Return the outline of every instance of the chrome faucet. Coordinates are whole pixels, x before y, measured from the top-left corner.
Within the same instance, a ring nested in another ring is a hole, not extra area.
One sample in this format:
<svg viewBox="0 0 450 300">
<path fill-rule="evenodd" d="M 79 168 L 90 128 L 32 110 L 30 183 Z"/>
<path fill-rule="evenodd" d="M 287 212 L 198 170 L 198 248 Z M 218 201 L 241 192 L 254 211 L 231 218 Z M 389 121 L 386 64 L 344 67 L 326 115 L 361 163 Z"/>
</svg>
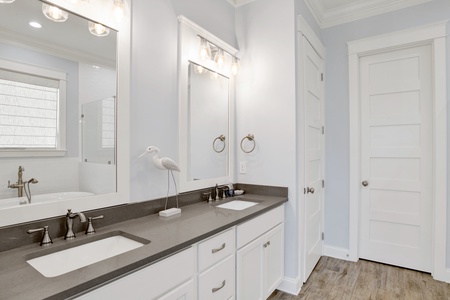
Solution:
<svg viewBox="0 0 450 300">
<path fill-rule="evenodd" d="M 74 232 L 73 229 L 73 224 L 74 220 L 77 216 L 80 218 L 80 222 L 86 222 L 86 218 L 84 214 L 80 212 L 74 213 L 71 212 L 71 209 L 68 209 L 68 211 L 66 215 L 66 228 L 67 230 L 64 239 L 72 239 L 76 237 Z"/>
<path fill-rule="evenodd" d="M 26 170 L 21 166 L 19 166 L 18 173 L 18 181 L 14 184 L 10 184 L 10 181 L 8 181 L 8 188 L 17 188 L 18 190 L 18 197 L 23 197 L 23 190 L 24 186 L 23 179 L 23 172 Z"/>
</svg>

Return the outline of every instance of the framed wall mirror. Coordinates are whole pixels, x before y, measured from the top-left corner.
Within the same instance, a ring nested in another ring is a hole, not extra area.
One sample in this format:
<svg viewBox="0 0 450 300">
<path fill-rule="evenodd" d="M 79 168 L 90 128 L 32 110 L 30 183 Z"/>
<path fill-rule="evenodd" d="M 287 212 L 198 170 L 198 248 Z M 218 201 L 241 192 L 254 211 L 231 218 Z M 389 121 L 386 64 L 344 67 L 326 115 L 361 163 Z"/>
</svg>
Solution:
<svg viewBox="0 0 450 300">
<path fill-rule="evenodd" d="M 0 216 L 0 226 L 64 214 L 67 208 L 75 210 L 86 210 L 129 202 L 129 181 L 128 144 L 130 40 L 129 3 L 125 1 L 125 19 L 118 24 L 111 16 L 113 1 L 100 0 L 79 6 L 62 0 L 45 1 L 33 0 L 16 0 L 11 3 L 0 4 L 0 86 L 3 82 L 3 92 L 0 91 L 0 110 L 3 117 L 0 123 L 0 181 L 5 183 L 0 191 Z M 67 13 L 67 21 L 56 22 L 44 16 L 44 5 L 54 5 Z M 54 84 L 55 90 L 50 93 L 42 78 L 52 78 L 59 74 L 59 81 Z M 37 86 L 42 89 L 35 95 L 29 90 L 35 90 Z M 31 197 L 25 198 L 28 184 Z M 90 30 L 92 23 L 100 27 Z M 51 127 L 46 131 L 40 131 L 41 127 Z M 117 121 L 122 125 L 116 129 Z"/>
<path fill-rule="evenodd" d="M 180 15 L 180 40 L 179 55 L 180 67 L 179 71 L 180 93 L 179 103 L 180 111 L 179 145 L 180 169 L 180 192 L 210 187 L 216 184 L 227 184 L 233 181 L 234 177 L 233 169 L 234 159 L 233 151 L 234 147 L 234 77 L 231 73 L 231 65 L 237 50 L 204 29 Z M 208 44 L 208 48 L 212 53 L 206 60 L 199 55 L 199 48 L 206 40 Z M 214 55 L 220 50 L 225 52 L 223 68 L 214 61 Z"/>
</svg>

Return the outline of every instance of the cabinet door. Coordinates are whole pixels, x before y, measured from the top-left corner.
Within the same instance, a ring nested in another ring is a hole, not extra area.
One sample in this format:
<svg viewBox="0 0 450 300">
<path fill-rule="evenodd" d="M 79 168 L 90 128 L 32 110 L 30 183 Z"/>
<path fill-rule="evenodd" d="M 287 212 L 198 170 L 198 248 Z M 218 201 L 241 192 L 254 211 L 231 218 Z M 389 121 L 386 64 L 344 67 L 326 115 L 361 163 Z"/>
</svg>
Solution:
<svg viewBox="0 0 450 300">
<path fill-rule="evenodd" d="M 262 284 L 263 280 L 263 267 L 262 263 L 263 259 L 263 249 L 262 245 L 263 237 L 260 237 L 237 251 L 236 258 L 237 256 L 237 294 L 236 296 L 237 300 L 259 300 L 264 298 L 262 294 L 263 288 Z"/>
<path fill-rule="evenodd" d="M 274 228 L 264 235 L 263 249 L 264 255 L 264 270 L 263 274 L 264 282 L 264 295 L 266 299 L 278 286 L 281 282 L 283 277 L 284 271 L 284 232 L 283 223 Z"/>
<path fill-rule="evenodd" d="M 176 288 L 172 291 L 158 298 L 158 300 L 194 300 L 195 298 L 195 287 L 194 282 L 192 279 L 187 282 Z"/>
</svg>

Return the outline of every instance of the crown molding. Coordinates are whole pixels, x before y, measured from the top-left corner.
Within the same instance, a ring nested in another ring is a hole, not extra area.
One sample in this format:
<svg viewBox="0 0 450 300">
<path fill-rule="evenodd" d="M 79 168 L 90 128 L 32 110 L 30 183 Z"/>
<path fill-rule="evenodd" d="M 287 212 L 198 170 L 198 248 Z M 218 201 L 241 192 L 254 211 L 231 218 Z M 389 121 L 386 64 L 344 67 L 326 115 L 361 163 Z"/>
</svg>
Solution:
<svg viewBox="0 0 450 300">
<path fill-rule="evenodd" d="M 401 9 L 420 4 L 432 1 L 433 0 L 371 0 L 362 2 L 352 3 L 331 9 L 325 9 L 322 1 L 312 0 L 304 0 L 320 27 L 325 28 L 334 26 L 354 21 L 373 16 Z"/>
</svg>

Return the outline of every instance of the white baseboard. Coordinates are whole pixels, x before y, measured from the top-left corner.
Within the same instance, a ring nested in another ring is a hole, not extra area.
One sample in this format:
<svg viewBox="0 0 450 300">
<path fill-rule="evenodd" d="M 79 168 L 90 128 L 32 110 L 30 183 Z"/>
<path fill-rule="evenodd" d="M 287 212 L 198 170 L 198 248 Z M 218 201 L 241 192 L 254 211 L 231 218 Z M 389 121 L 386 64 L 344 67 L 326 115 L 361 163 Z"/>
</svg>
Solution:
<svg viewBox="0 0 450 300">
<path fill-rule="evenodd" d="M 277 288 L 279 290 L 286 293 L 293 295 L 298 295 L 300 292 L 303 283 L 300 277 L 300 276 L 296 278 L 291 278 L 285 277 Z"/>
<path fill-rule="evenodd" d="M 345 248 L 336 247 L 330 246 L 325 245 L 323 251 L 323 255 L 326 256 L 335 258 L 343 260 L 351 261 L 350 257 L 349 256 L 349 250 Z"/>
</svg>

